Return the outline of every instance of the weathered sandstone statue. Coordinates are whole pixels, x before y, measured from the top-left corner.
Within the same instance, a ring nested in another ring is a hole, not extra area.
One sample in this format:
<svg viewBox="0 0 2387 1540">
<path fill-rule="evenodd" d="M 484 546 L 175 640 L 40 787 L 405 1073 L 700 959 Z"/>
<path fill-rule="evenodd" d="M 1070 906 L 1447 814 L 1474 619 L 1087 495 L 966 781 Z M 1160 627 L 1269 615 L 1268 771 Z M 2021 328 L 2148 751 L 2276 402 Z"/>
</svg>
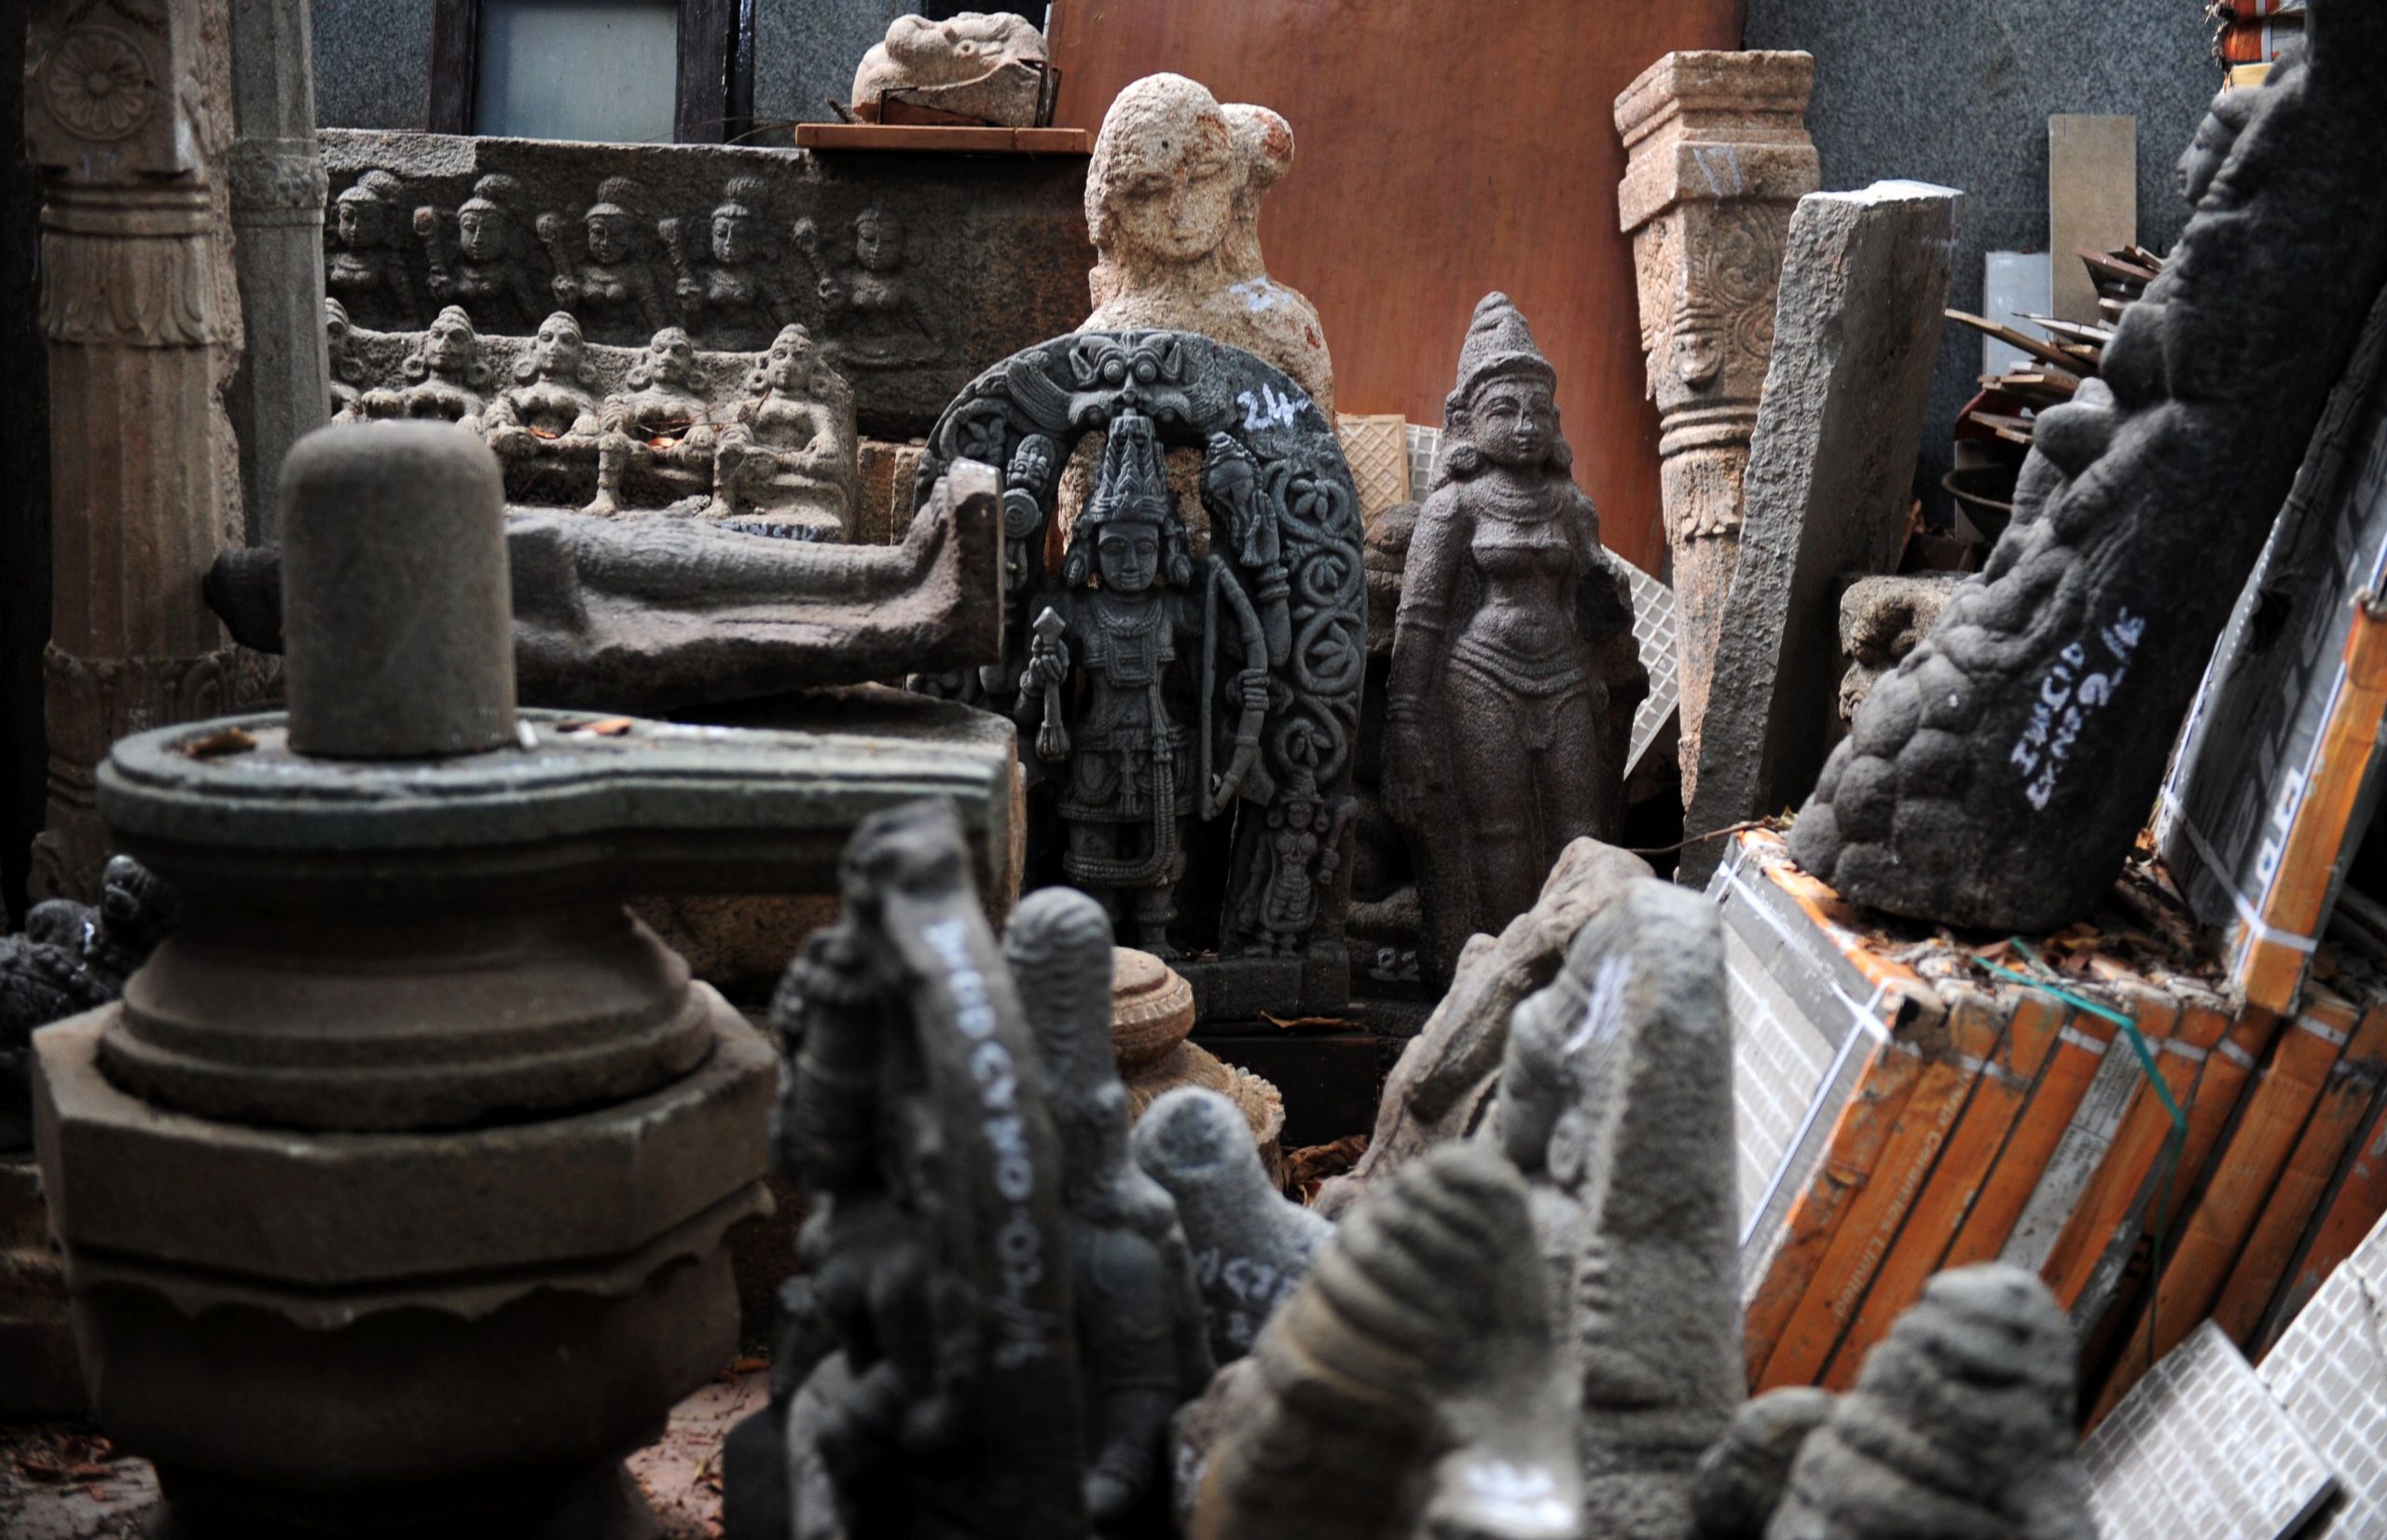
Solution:
<svg viewBox="0 0 2387 1540">
<path fill-rule="evenodd" d="M 896 17 L 883 40 L 866 52 L 853 81 L 850 104 L 856 117 L 872 123 L 886 118 L 883 103 L 890 98 L 904 106 L 929 109 L 918 116 L 932 121 L 974 122 L 1011 127 L 1036 127 L 1045 97 L 1046 42 L 1041 32 L 1024 17 L 1014 13 L 964 11 L 939 21 L 916 14 Z"/>
<path fill-rule="evenodd" d="M 2175 732 L 2326 400 L 2387 278 L 2387 206 L 2373 195 L 2387 104 L 2375 84 L 2387 63 L 2387 9 L 2357 0 L 2312 0 L 2304 60 L 2276 68 L 2225 154 L 2216 153 L 2241 103 L 2228 102 L 2189 171 L 2197 209 L 2160 275 L 2118 322 L 2100 371 L 2068 405 L 2043 412 L 2017 489 L 2015 514 L 1980 576 L 1958 590 L 1929 637 L 1872 690 L 1795 825 L 1790 847 L 1801 863 L 1853 901 L 1940 923 L 2036 934 L 2081 917 L 2107 888 L 2148 816 Z"/>
<path fill-rule="evenodd" d="M 779 538 L 835 542 L 846 538 L 856 495 L 858 445 L 850 390 L 824 362 L 807 331 L 792 323 L 777 335 L 749 385 L 748 398 L 738 405 L 721 429 L 713 450 L 712 498 L 703 516 L 730 529 Z"/>
<path fill-rule="evenodd" d="M 1160 1095 L 1136 1123 L 1131 1140 L 1136 1160 L 1173 1198 L 1189 1246 L 1207 1320 L 1210 1349 L 1221 1365 L 1248 1354 L 1270 1314 L 1302 1280 L 1334 1228 L 1327 1218 L 1285 1198 L 1264 1170 L 1242 1110 L 1217 1091 L 1183 1085 Z"/>
<path fill-rule="evenodd" d="M 1182 1087 L 1201 1087 L 1224 1096 L 1244 1119 L 1261 1165 L 1274 1178 L 1282 1178 L 1281 1134 L 1285 1116 L 1281 1095 L 1273 1084 L 1249 1071 L 1230 1066 L 1189 1038 L 1199 1016 L 1192 986 L 1184 977 L 1148 952 L 1115 947 L 1111 1041 L 1118 1070 L 1125 1087 L 1132 1119 L 1140 1120 L 1147 1108 L 1168 1092 Z"/>
<path fill-rule="evenodd" d="M 491 373 L 482 355 L 481 341 L 469 315 L 454 305 L 443 309 L 403 365 L 407 384 L 366 392 L 359 408 L 366 419 L 423 419 L 461 424 L 478 433 Z"/>
<path fill-rule="evenodd" d="M 1660 414 L 1663 510 L 1672 558 L 1680 668 L 1683 793 L 1686 807 L 1694 793 L 1703 722 L 1723 602 L 1733 580 L 1742 525 L 1743 481 L 1771 354 L 1785 240 L 1796 203 L 1820 186 L 1819 161 L 1802 121 L 1814 70 L 1812 57 L 1801 52 L 1686 51 L 1659 58 L 1617 98 L 1614 116 L 1628 156 L 1618 196 L 1621 227 L 1633 237 L 1649 393 Z"/>
<path fill-rule="evenodd" d="M 1262 257 L 1257 227 L 1261 198 L 1292 163 L 1292 131 L 1282 117 L 1262 106 L 1219 103 L 1206 88 L 1183 76 L 1162 74 L 1132 83 L 1113 100 L 1097 140 L 1084 193 L 1086 222 L 1099 258 L 1088 279 L 1095 310 L 1080 329 L 1090 333 L 1161 328 L 1195 332 L 1252 352 L 1290 375 L 1333 431 L 1334 407 L 1331 363 L 1315 309 L 1301 294 L 1269 278 Z"/>
<path fill-rule="evenodd" d="M 1633 716 L 1649 684 L 1634 640 L 1632 595 L 1621 563 L 1600 546 L 1596 511 L 1571 478 L 1572 456 L 1557 422 L 1554 373 L 1508 297 L 1493 293 L 1480 303 L 1460 351 L 1456 383 L 1446 404 L 1442 476 L 1422 507 L 1407 552 L 1387 692 L 1383 773 L 1388 804 L 1417 859 L 1429 973 L 1447 979 L 1469 935 L 1495 931 L 1529 907 L 1565 846 L 1580 837 L 1613 839 L 1622 820 L 1622 774 Z"/>
<path fill-rule="evenodd" d="M 1337 1217 L 1366 1190 L 1433 1145 L 1466 1137 L 1479 1128 L 1497 1084 L 1513 1008 L 1554 978 L 1579 929 L 1635 880 L 1653 875 L 1642 859 L 1586 838 L 1569 845 L 1552 868 L 1533 908 L 1510 922 L 1497 936 L 1476 935 L 1462 953 L 1450 987 L 1387 1077 L 1370 1146 L 1350 1174 L 1327 1181 L 1316 1199 L 1318 1211 Z"/>
<path fill-rule="evenodd" d="M 1304 1280 L 1267 1322 L 1249 1358 L 1231 1367 L 1196 1409 L 1218 1435 L 1207 1451 L 1186 1449 L 1187 1483 L 1195 1492 L 1188 1533 L 1198 1540 L 1386 1540 L 1413 1535 L 1499 1536 L 1506 1540 L 1571 1540 L 1584 1533 L 1574 1434 L 1576 1393 L 1560 1347 L 1564 1335 L 1534 1243 L 1526 1190 L 1515 1169 L 1486 1145 L 1464 1144 L 1437 1150 L 1402 1171 L 1340 1225 Z"/>
<path fill-rule="evenodd" d="M 480 416 L 485 437 L 505 469 L 508 501 L 529 503 L 585 501 L 593 488 L 593 473 L 600 442 L 601 404 L 590 389 L 594 379 L 586 364 L 582 327 L 569 312 L 556 311 L 540 323 L 531 351 L 516 364 L 514 384 L 494 393 Z"/>
<path fill-rule="evenodd" d="M 2087 1479 L 2077 1457 L 2075 1418 L 2077 1341 L 2045 1286 L 2024 1270 L 1994 1262 L 1939 1273 L 1868 1356 L 1853 1391 L 1837 1397 L 1805 1388 L 1777 1391 L 1746 1404 L 1698 1473 L 1696 1540 L 2096 1540 Z"/>
</svg>

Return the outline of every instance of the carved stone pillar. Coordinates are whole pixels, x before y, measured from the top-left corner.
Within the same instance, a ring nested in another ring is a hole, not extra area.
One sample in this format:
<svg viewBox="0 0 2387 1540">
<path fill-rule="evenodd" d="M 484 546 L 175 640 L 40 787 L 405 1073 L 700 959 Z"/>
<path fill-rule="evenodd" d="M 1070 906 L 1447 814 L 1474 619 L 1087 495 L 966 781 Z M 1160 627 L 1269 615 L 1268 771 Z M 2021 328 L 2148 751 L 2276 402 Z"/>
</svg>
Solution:
<svg viewBox="0 0 2387 1540">
<path fill-rule="evenodd" d="M 241 525 L 238 452 L 223 400 L 241 348 L 232 270 L 228 197 L 216 170 L 232 136 L 228 0 L 34 0 L 28 24 L 25 153 L 43 176 L 41 315 L 50 358 L 53 624 L 45 663 L 49 789 L 47 827 L 34 845 L 33 896 L 94 897 L 109 840 L 94 810 L 92 768 L 117 736 L 222 710 L 232 653 L 200 589 L 210 562 Z"/>
<path fill-rule="evenodd" d="M 1629 158 L 1618 196 L 1622 228 L 1634 238 L 1648 388 L 1661 413 L 1662 496 L 1677 608 L 1684 801 L 1691 802 L 1720 608 L 1732 578 L 1742 521 L 1743 477 L 1771 351 L 1783 242 L 1797 199 L 1819 186 L 1819 162 L 1801 120 L 1813 77 L 1813 57 L 1802 52 L 1695 52 L 1668 53 L 1650 66 L 1617 99 L 1616 118 Z"/>
<path fill-rule="evenodd" d="M 280 536 L 275 494 L 280 469 L 292 443 L 327 419 L 328 369 L 321 297 L 324 292 L 322 225 L 327 182 L 316 136 L 309 0 L 241 0 L 232 18 L 232 85 L 237 130 L 229 162 L 229 186 L 246 361 L 233 385 L 229 406 L 241 451 L 241 477 L 248 543 L 268 543 Z"/>
</svg>

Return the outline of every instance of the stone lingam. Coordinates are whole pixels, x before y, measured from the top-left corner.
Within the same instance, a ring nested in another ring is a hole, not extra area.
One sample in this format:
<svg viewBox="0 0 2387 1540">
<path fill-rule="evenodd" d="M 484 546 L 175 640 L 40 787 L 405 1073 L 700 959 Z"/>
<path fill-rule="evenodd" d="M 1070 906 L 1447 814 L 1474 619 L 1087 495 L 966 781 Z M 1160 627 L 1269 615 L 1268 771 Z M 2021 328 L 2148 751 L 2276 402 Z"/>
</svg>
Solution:
<svg viewBox="0 0 2387 1540">
<path fill-rule="evenodd" d="M 159 730 L 119 741 L 99 772 L 101 808 L 117 838 L 183 896 L 183 919 L 113 1004 L 35 1035 L 35 1139 L 98 1421 L 120 1445 L 156 1464 L 173 1534 L 589 1535 L 642 1531 L 618 1460 L 659 1431 L 669 1407 L 727 1361 L 738 1320 L 724 1232 L 765 1208 L 766 1125 L 779 1071 L 770 1047 L 619 902 L 622 893 L 819 891 L 846 832 L 867 808 L 941 785 L 982 807 L 1005 796 L 1000 763 L 966 777 L 927 750 L 869 752 L 807 734 L 741 732 L 517 709 L 498 462 L 465 431 L 439 423 L 324 428 L 296 447 L 284 470 L 289 711 Z"/>
</svg>

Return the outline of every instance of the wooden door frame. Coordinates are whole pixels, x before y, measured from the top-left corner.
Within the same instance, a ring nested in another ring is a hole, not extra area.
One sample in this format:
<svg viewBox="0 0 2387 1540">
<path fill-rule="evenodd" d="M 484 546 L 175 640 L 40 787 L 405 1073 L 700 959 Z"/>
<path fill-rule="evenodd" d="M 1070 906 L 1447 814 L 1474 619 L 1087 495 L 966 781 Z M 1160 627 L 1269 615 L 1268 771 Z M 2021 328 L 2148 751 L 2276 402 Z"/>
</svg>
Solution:
<svg viewBox="0 0 2387 1540">
<path fill-rule="evenodd" d="M 740 137 L 752 124 L 753 0 L 679 0 L 673 139 L 678 143 L 722 143 Z M 432 132 L 474 134 L 480 0 L 434 0 L 426 128 Z"/>
</svg>

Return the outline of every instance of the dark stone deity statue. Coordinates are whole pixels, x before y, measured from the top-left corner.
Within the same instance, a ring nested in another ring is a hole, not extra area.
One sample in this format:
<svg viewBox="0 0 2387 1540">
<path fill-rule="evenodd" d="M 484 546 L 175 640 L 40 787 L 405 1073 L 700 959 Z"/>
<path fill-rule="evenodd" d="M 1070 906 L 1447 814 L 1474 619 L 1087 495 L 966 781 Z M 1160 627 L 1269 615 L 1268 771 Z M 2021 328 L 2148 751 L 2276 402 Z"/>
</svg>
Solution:
<svg viewBox="0 0 2387 1540">
<path fill-rule="evenodd" d="M 2082 917 L 2109 887 L 2149 814 L 2173 738 L 2229 612 L 2295 477 L 2300 456 L 2387 281 L 2387 202 L 2377 198 L 2379 144 L 2387 131 L 2387 8 L 2363 0 L 2311 0 L 2304 60 L 2282 63 L 2260 91 L 2224 97 L 2182 167 L 2196 210 L 2160 275 L 2118 322 L 2099 372 L 2067 405 L 2042 412 L 2018 486 L 2015 513 L 1980 575 L 1956 590 L 1929 636 L 1871 690 L 1797 820 L 1790 846 L 1800 863 L 1854 901 L 1939 923 L 2038 934 Z"/>
<path fill-rule="evenodd" d="M 859 828 L 845 855 L 843 915 L 807 942 L 773 1009 L 793 1065 L 777 1123 L 779 1165 L 806 1190 L 805 1271 L 785 1288 L 772 1407 L 732 1435 L 724 1513 L 733 1536 L 1079 1536 L 1161 1499 L 1163 1442 L 1169 1415 L 1210 1377 L 1201 1309 L 1173 1203 L 1127 1156 L 1125 1094 L 1109 1060 L 1111 930 L 1098 906 L 1082 895 L 1049 889 L 1023 903 L 1000 948 L 971 887 L 959 827 L 948 804 L 924 802 L 876 816 Z"/>
<path fill-rule="evenodd" d="M 0 1151 L 29 1144 L 31 1036 L 39 1027 L 99 1007 L 121 997 L 126 981 L 173 927 L 180 906 L 172 889 L 131 857 L 116 856 L 103 869 L 100 903 L 93 906 L 55 899 L 33 906 L 21 934 L 0 938 Z"/>
<path fill-rule="evenodd" d="M 413 213 L 413 228 L 423 248 L 428 270 L 428 286 L 435 300 L 463 306 L 498 333 L 516 336 L 530 328 L 550 300 L 530 268 L 531 227 L 522 211 L 528 195 L 517 177 L 493 172 L 476 180 L 470 197 L 449 215 L 432 206 L 418 207 Z"/>
<path fill-rule="evenodd" d="M 370 169 L 336 197 L 326 227 L 325 286 L 328 296 L 341 302 L 361 325 L 403 326 L 416 314 L 414 291 L 397 239 L 399 210 L 406 195 L 403 183 L 390 172 Z"/>
<path fill-rule="evenodd" d="M 1214 947 L 1223 958 L 1340 956 L 1351 764 L 1363 666 L 1364 595 L 1357 496 L 1329 424 L 1289 378 L 1248 353 L 1187 333 L 1071 335 L 1018 354 L 983 375 L 949 407 L 931 439 L 919 487 L 959 458 L 1004 466 L 1008 657 L 961 688 L 1018 720 L 1031 793 L 1031 855 L 1060 879 L 1107 899 L 1138 946 L 1162 956 Z M 1083 436 L 1106 433 L 1096 485 L 1073 528 L 1053 530 L 1058 468 Z M 1173 447 L 1200 451 L 1199 509 L 1208 527 L 1203 554 L 1170 491 L 1163 455 Z M 1178 914 L 1180 885 L 1219 899 L 1217 916 Z"/>
<path fill-rule="evenodd" d="M 720 200 L 697 228 L 676 216 L 660 221 L 656 227 L 674 274 L 674 292 L 683 314 L 711 349 L 728 351 L 762 348 L 779 329 L 794 323 L 797 309 L 780 275 L 779 246 L 768 235 L 774 225 L 767 213 L 767 186 L 761 177 L 738 176 L 726 182 Z"/>
<path fill-rule="evenodd" d="M 1496 932 L 1532 904 L 1561 850 L 1575 837 L 1615 838 L 1622 817 L 1621 780 L 1632 720 L 1648 684 L 1632 636 L 1633 606 L 1622 565 L 1600 545 L 1595 509 L 1571 479 L 1571 454 L 1558 428 L 1554 373 L 1507 296 L 1495 293 L 1479 303 L 1461 350 L 1457 381 L 1446 404 L 1442 478 L 1421 509 L 1408 547 L 1388 682 L 1383 779 L 1390 810 L 1416 853 L 1429 970 L 1446 980 L 1470 933 Z"/>
</svg>

